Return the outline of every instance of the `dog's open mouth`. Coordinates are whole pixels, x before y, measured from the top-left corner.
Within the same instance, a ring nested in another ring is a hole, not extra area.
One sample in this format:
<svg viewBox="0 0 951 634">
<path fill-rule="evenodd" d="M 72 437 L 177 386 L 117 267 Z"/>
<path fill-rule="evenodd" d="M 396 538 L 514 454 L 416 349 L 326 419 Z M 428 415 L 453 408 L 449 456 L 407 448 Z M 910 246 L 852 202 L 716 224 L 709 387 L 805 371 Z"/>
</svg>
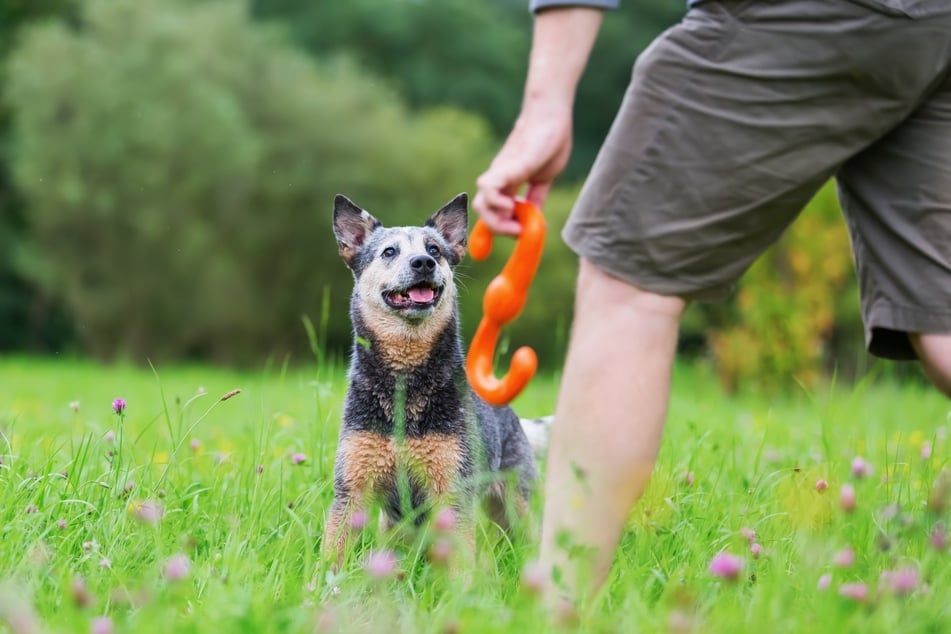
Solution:
<svg viewBox="0 0 951 634">
<path fill-rule="evenodd" d="M 383 294 L 384 301 L 391 307 L 397 309 L 420 309 L 434 306 L 438 301 L 442 292 L 442 288 L 431 283 L 424 282 L 402 290 L 398 290 L 388 291 Z"/>
</svg>

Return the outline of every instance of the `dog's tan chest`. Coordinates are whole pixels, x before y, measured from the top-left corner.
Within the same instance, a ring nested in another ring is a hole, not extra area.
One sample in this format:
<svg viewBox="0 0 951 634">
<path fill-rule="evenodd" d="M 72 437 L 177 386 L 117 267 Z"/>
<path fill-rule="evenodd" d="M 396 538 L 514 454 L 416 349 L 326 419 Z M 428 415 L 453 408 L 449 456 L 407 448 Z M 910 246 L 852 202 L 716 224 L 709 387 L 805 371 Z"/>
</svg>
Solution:
<svg viewBox="0 0 951 634">
<path fill-rule="evenodd" d="M 347 488 L 355 493 L 364 494 L 372 492 L 378 484 L 394 482 L 398 469 L 406 469 L 409 473 L 425 482 L 430 493 L 439 496 L 449 493 L 457 478 L 463 460 L 462 445 L 458 437 L 440 434 L 433 434 L 415 438 L 407 438 L 399 442 L 392 438 L 369 432 L 349 433 L 341 439 L 338 458 L 341 462 L 342 474 Z"/>
</svg>

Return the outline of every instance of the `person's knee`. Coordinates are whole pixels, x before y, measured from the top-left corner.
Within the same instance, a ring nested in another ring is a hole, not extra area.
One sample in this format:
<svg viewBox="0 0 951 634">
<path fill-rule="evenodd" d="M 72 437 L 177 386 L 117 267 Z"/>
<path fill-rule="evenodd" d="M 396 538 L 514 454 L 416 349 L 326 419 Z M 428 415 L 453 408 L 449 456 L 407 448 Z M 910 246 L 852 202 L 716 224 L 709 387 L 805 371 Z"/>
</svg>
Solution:
<svg viewBox="0 0 951 634">
<path fill-rule="evenodd" d="M 909 337 L 926 374 L 935 386 L 951 399 L 951 334 L 931 334 L 909 333 Z"/>
<path fill-rule="evenodd" d="M 592 308 L 596 309 L 600 306 L 616 306 L 623 305 L 635 307 L 641 310 L 679 320 L 687 305 L 687 301 L 681 297 L 662 295 L 639 288 L 604 271 L 582 257 L 578 276 L 577 299 L 578 307 Z"/>
</svg>

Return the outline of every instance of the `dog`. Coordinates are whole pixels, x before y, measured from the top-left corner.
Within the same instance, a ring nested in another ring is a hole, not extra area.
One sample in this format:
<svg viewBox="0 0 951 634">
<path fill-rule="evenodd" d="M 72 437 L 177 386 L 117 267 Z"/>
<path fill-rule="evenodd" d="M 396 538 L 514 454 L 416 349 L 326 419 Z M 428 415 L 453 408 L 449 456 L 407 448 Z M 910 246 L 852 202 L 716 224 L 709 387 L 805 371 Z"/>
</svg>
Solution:
<svg viewBox="0 0 951 634">
<path fill-rule="evenodd" d="M 407 519 L 420 526 L 437 506 L 455 510 L 459 529 L 469 526 L 468 540 L 474 542 L 473 512 L 480 500 L 493 521 L 508 528 L 513 518 L 527 513 L 529 497 L 537 477 L 535 451 L 512 408 L 491 406 L 471 390 L 465 374 L 463 349 L 460 336 L 454 270 L 466 253 L 469 200 L 464 192 L 434 213 L 422 226 L 389 228 L 341 194 L 334 200 L 333 225 L 339 253 L 355 279 L 349 308 L 354 334 L 345 404 L 334 469 L 334 499 L 327 519 L 322 548 L 341 562 L 353 513 L 379 503 L 386 527 Z"/>
</svg>

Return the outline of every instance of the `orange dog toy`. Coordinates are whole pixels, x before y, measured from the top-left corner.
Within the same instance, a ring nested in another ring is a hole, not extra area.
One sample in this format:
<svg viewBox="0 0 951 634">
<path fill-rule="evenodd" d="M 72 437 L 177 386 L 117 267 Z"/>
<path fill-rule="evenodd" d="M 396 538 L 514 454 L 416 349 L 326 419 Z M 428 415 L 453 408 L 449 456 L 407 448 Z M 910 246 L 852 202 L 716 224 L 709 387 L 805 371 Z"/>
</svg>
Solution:
<svg viewBox="0 0 951 634">
<path fill-rule="evenodd" d="M 509 372 L 499 380 L 493 373 L 493 363 L 497 341 L 502 327 L 517 318 L 524 306 L 529 288 L 539 265 L 544 244 L 546 225 L 543 214 L 534 204 L 517 198 L 514 211 L 515 218 L 520 222 L 522 229 L 512 254 L 501 272 L 487 287 L 483 302 L 484 315 L 472 340 L 466 366 L 468 379 L 474 390 L 490 404 L 498 406 L 507 404 L 519 394 L 537 371 L 537 355 L 531 348 L 524 346 L 514 351 Z M 481 220 L 476 222 L 469 240 L 470 253 L 475 260 L 484 260 L 491 253 L 493 236 L 490 229 Z"/>
</svg>

